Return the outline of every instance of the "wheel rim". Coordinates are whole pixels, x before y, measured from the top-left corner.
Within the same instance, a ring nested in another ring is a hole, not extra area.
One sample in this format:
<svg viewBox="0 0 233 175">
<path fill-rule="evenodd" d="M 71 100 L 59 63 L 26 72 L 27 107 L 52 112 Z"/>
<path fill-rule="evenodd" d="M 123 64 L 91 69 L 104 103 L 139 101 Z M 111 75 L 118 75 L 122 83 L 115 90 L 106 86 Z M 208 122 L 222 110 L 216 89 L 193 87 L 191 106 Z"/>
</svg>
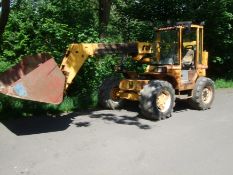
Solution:
<svg viewBox="0 0 233 175">
<path fill-rule="evenodd" d="M 202 92 L 202 99 L 203 103 L 207 104 L 210 103 L 211 100 L 213 95 L 213 90 L 209 87 L 205 87 Z"/>
<path fill-rule="evenodd" d="M 110 93 L 110 96 L 113 101 L 118 101 L 119 99 L 118 92 L 119 94 L 119 88 L 116 87 L 112 89 Z"/>
<path fill-rule="evenodd" d="M 156 105 L 159 111 L 161 112 L 165 112 L 170 108 L 171 100 L 171 94 L 167 91 L 165 90 L 161 92 L 158 96 L 156 100 Z"/>
</svg>

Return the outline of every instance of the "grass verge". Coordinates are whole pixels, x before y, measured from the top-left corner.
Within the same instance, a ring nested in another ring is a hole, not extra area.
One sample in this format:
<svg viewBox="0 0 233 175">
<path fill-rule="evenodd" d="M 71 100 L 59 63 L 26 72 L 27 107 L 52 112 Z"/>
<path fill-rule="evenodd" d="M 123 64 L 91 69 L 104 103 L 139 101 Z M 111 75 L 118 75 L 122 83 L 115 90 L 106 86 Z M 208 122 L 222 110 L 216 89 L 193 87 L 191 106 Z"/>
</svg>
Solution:
<svg viewBox="0 0 233 175">
<path fill-rule="evenodd" d="M 217 89 L 222 88 L 233 88 L 233 80 L 220 79 L 216 79 L 215 81 L 215 85 Z"/>
</svg>

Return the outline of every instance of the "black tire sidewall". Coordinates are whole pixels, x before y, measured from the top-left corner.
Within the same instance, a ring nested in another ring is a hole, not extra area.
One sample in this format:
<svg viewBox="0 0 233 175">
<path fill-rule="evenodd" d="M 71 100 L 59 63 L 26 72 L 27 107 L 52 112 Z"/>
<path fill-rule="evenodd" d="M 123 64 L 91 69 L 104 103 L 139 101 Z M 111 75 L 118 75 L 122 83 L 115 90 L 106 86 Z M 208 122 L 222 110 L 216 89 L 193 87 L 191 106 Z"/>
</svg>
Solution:
<svg viewBox="0 0 233 175">
<path fill-rule="evenodd" d="M 164 119 L 170 117 L 172 112 L 175 100 L 175 95 L 174 90 L 171 84 L 167 82 L 158 80 L 153 80 L 155 81 L 151 81 L 148 85 L 145 85 L 143 90 L 141 91 L 141 95 L 139 101 L 140 105 L 138 106 L 141 108 L 141 112 L 144 117 L 148 119 L 155 120 L 159 120 Z M 167 111 L 163 112 L 160 111 L 156 105 L 156 100 L 158 97 L 165 89 L 171 96 L 171 102 L 169 107 Z"/>
<path fill-rule="evenodd" d="M 114 88 L 119 87 L 120 79 L 119 77 L 110 77 L 105 79 L 99 89 L 98 101 L 100 106 L 109 109 L 117 109 L 123 106 L 123 99 L 118 99 L 120 100 L 115 101 L 112 99 L 111 98 L 111 90 Z"/>
<path fill-rule="evenodd" d="M 167 87 L 162 87 L 160 86 L 157 91 L 158 92 L 154 92 L 153 94 L 154 98 L 151 100 L 153 100 L 153 104 L 157 104 L 156 103 L 156 101 L 158 97 L 164 90 L 168 92 L 169 92 L 169 93 L 171 97 L 171 102 L 169 106 L 168 110 L 164 111 L 166 112 L 161 112 L 156 105 L 155 106 L 153 109 L 154 109 L 153 112 L 156 115 L 162 116 L 163 118 L 171 114 L 173 107 L 174 96 L 172 91 L 171 88 L 170 88 L 166 86 Z"/>
<path fill-rule="evenodd" d="M 196 82 L 195 88 L 193 93 L 193 97 L 190 99 L 191 103 L 190 103 L 192 107 L 196 108 L 194 109 L 204 110 L 209 109 L 211 106 L 214 100 L 215 96 L 215 89 L 214 82 L 209 78 L 204 77 L 200 77 Z M 210 101 L 208 102 L 210 103 L 204 103 L 202 97 L 203 90 L 206 88 L 210 88 L 212 92 L 212 96 Z"/>
</svg>

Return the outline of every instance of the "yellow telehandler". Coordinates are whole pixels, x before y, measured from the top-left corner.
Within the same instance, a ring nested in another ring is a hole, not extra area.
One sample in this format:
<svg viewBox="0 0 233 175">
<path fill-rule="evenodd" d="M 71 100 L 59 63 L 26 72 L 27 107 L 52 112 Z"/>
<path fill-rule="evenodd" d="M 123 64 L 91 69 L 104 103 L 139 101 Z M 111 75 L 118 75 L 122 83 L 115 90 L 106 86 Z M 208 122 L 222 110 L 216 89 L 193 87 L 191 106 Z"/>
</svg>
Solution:
<svg viewBox="0 0 233 175">
<path fill-rule="evenodd" d="M 175 103 L 175 98 L 187 98 L 187 100 L 192 107 L 199 110 L 204 110 L 210 108 L 214 99 L 215 92 L 214 83 L 210 78 L 206 78 L 206 70 L 208 67 L 208 52 L 203 50 L 203 26 L 190 23 L 191 22 L 180 22 L 173 26 L 156 29 L 156 40 L 152 43 L 142 42 L 115 44 L 93 43 L 70 44 L 59 68 L 51 56 L 45 53 L 26 57 L 18 64 L 0 75 L 0 92 L 4 94 L 24 99 L 48 103 L 58 104 L 62 102 L 64 93 L 71 83 L 86 60 L 96 55 L 115 54 L 117 53 L 130 55 L 134 61 L 147 65 L 143 74 L 125 70 L 120 70 L 124 77 L 123 79 L 112 77 L 105 80 L 102 84 L 99 90 L 99 102 L 103 107 L 113 109 L 121 107 L 125 100 L 139 101 L 139 106 L 142 114 L 145 118 L 153 120 L 160 120 L 170 117 Z"/>
</svg>

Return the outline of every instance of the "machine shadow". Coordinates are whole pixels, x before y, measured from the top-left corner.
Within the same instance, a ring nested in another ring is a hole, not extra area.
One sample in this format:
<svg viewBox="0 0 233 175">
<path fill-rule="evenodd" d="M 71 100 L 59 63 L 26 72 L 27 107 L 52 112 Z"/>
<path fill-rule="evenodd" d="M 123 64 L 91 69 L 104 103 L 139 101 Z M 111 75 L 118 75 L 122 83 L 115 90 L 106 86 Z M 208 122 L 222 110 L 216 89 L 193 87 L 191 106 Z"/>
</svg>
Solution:
<svg viewBox="0 0 233 175">
<path fill-rule="evenodd" d="M 145 129 L 143 130 L 151 129 L 151 126 L 147 125 L 149 124 L 144 124 L 140 121 L 140 117 L 138 115 L 136 116 L 131 117 L 123 115 L 121 116 L 116 115 L 112 114 L 94 114 L 90 116 L 90 118 L 101 119 L 101 120 L 117 124 L 124 125 L 129 125 L 138 127 L 140 129 Z"/>
<path fill-rule="evenodd" d="M 183 99 L 185 100 L 176 100 L 176 104 L 173 110 L 174 113 L 178 113 L 183 112 L 190 110 L 195 110 L 188 104 L 187 100 Z"/>
<path fill-rule="evenodd" d="M 106 123 L 110 123 L 122 125 L 136 126 L 137 128 L 145 130 L 150 129 L 151 129 L 151 126 L 147 124 L 144 124 L 142 119 L 143 119 L 140 115 L 140 111 L 138 107 L 138 103 L 136 102 L 126 102 L 126 103 L 123 109 L 124 112 L 119 111 L 116 115 L 115 112 L 111 112 L 111 110 L 108 110 L 98 109 L 87 112 L 81 113 L 76 113 L 79 115 L 87 115 L 90 120 L 96 119 L 98 120 L 102 120 Z M 85 127 L 90 126 L 90 123 L 86 122 L 76 122 L 78 123 L 73 123 L 78 127 Z M 136 114 L 132 116 L 127 116 L 125 113 L 126 111 L 130 112 L 134 112 Z M 124 113 L 124 114 L 125 115 L 121 115 L 121 113 Z"/>
<path fill-rule="evenodd" d="M 90 110 L 83 112 L 72 112 L 72 113 L 54 116 L 49 115 L 35 116 L 29 117 L 27 118 L 13 119 L 1 121 L 1 123 L 7 127 L 11 132 L 19 136 L 25 135 L 29 135 L 45 133 L 63 131 L 70 127 L 72 124 L 78 128 L 83 127 L 89 127 L 96 121 L 92 119 L 98 119 L 109 122 L 115 124 L 134 126 L 140 129 L 146 130 L 151 129 L 151 126 L 143 123 L 143 118 L 140 114 L 140 111 L 138 107 L 138 102 L 133 103 L 129 103 L 125 106 L 124 110 L 131 112 L 135 112 L 135 116 L 117 115 L 112 113 L 108 110 L 104 110 L 100 109 Z M 174 113 L 177 113 L 189 110 L 192 110 L 185 100 L 178 100 L 174 109 Z M 88 117 L 85 122 L 85 118 L 82 118 L 82 121 L 78 121 L 80 116 Z M 155 120 L 151 122 L 156 122 Z M 121 113 L 119 110 L 119 114 Z"/>
<path fill-rule="evenodd" d="M 1 121 L 1 123 L 7 127 L 11 132 L 19 136 L 22 135 L 29 135 L 45 133 L 61 131 L 65 130 L 71 125 L 72 121 L 75 116 L 73 113 L 71 113 L 66 115 L 60 116 L 53 116 L 49 115 L 35 116 L 29 117 L 27 118 L 13 119 Z"/>
<path fill-rule="evenodd" d="M 95 109 L 96 110 L 91 110 L 83 112 L 74 112 L 67 114 L 53 116 L 49 115 L 32 116 L 27 118 L 23 118 L 4 120 L 0 122 L 13 133 L 18 136 L 27 135 L 39 134 L 53 132 L 63 131 L 67 129 L 72 125 L 76 126 L 77 128 L 86 127 L 90 127 L 92 123 L 94 123 L 96 118 L 104 121 L 108 121 L 114 124 L 116 124 L 136 126 L 140 129 L 150 129 L 150 125 L 142 124 L 139 120 L 141 119 L 137 116 L 129 117 L 130 116 L 120 115 L 116 115 L 108 111 Z M 80 119 L 82 115 L 82 119 L 80 121 Z"/>
</svg>

